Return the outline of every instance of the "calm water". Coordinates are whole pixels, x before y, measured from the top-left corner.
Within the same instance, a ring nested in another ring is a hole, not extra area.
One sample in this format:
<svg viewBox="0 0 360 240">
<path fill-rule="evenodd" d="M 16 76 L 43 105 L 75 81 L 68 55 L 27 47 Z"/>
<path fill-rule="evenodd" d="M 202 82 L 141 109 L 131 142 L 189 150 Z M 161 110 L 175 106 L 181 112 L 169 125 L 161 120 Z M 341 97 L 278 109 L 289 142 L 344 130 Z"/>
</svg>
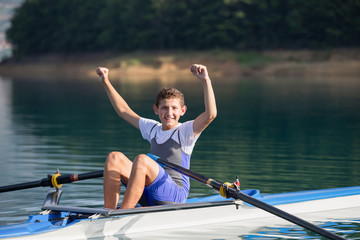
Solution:
<svg viewBox="0 0 360 240">
<path fill-rule="evenodd" d="M 218 108 L 218 117 L 201 136 L 193 153 L 191 169 L 221 181 L 232 181 L 238 175 L 243 188 L 257 188 L 266 193 L 293 191 L 360 185 L 360 81 L 356 79 L 281 79 L 241 79 L 230 81 L 223 79 L 213 79 Z M 148 151 L 149 144 L 142 140 L 140 133 L 128 125 L 115 114 L 100 83 L 95 76 L 92 80 L 84 81 L 67 79 L 35 80 L 10 79 L 0 78 L 0 185 L 5 185 L 41 179 L 59 169 L 63 173 L 81 173 L 102 169 L 107 153 L 116 150 L 123 151 L 131 157 Z M 171 83 L 155 80 L 146 82 L 126 81 L 113 81 L 116 87 L 136 112 L 145 117 L 155 117 L 152 111 L 155 93 L 164 85 L 175 86 L 184 92 L 188 109 L 183 121 L 196 117 L 203 108 L 202 85 L 195 79 Z M 39 212 L 47 188 L 37 188 L 0 194 L 0 225 L 25 221 L 27 215 Z M 61 204 L 103 207 L 102 188 L 102 179 L 94 179 L 63 186 L 64 192 Z M 296 226 L 286 230 L 273 228 L 260 229 L 255 235 L 242 236 L 248 239 L 301 238 L 309 234 Z M 359 218 L 319 223 L 341 231 L 343 236 L 353 239 L 360 239 L 360 212 Z M 213 194 L 213 190 L 193 181 L 190 196 L 203 196 Z M 241 233 L 232 228 L 233 239 L 240 239 Z M 270 235 L 276 233 L 284 237 L 260 237 L 264 232 Z M 227 238 L 219 235 L 215 238 Z"/>
</svg>

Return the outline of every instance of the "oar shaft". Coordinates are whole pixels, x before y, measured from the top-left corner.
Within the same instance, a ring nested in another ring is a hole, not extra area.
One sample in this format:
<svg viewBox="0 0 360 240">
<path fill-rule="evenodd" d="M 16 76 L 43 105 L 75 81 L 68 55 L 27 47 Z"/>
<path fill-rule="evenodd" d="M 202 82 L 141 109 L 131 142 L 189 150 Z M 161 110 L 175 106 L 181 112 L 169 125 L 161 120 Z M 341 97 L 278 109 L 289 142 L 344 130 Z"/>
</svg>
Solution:
<svg viewBox="0 0 360 240">
<path fill-rule="evenodd" d="M 160 164 L 164 165 L 177 171 L 181 173 L 186 175 L 191 178 L 207 185 L 210 187 L 211 187 L 218 191 L 222 185 L 222 183 L 193 171 L 167 161 L 160 158 L 157 158 L 156 161 Z"/>
<path fill-rule="evenodd" d="M 344 240 L 346 239 L 317 226 L 277 208 L 264 202 L 259 200 L 240 192 L 233 188 L 228 188 L 232 198 L 236 199 L 240 199 L 243 201 L 255 206 L 259 208 L 289 221 L 312 231 L 333 240 Z M 207 177 L 193 171 L 169 162 L 159 158 L 156 161 L 161 164 L 171 168 L 194 179 L 211 187 L 214 189 L 219 191 L 223 184 L 218 181 Z"/>
<path fill-rule="evenodd" d="M 24 183 L 17 184 L 5 186 L 0 187 L 0 193 L 3 192 L 7 192 L 17 190 L 21 190 L 25 189 L 38 187 L 43 186 L 51 186 L 51 180 L 47 179 L 49 178 L 44 178 L 44 179 L 36 181 Z"/>
<path fill-rule="evenodd" d="M 51 175 L 50 177 L 44 178 L 40 180 L 36 181 L 29 182 L 11 185 L 5 186 L 0 187 L 0 193 L 5 192 L 20 190 L 38 187 L 44 187 L 49 186 L 53 187 L 53 185 L 51 179 Z M 57 183 L 60 184 L 70 183 L 76 181 L 84 180 L 94 178 L 102 177 L 103 175 L 103 171 L 102 170 L 80 174 L 67 174 L 59 176 L 56 179 Z"/>
<path fill-rule="evenodd" d="M 239 192 L 238 193 L 235 189 L 231 189 L 231 191 L 233 191 L 232 195 L 236 196 L 235 198 L 243 200 L 243 201 L 262 209 L 275 215 L 305 228 L 326 237 L 330 239 L 339 240 L 345 240 L 345 239 L 337 235 L 317 226 L 300 218 L 297 217 L 282 210 L 273 206 L 251 197 L 243 193 Z"/>
</svg>

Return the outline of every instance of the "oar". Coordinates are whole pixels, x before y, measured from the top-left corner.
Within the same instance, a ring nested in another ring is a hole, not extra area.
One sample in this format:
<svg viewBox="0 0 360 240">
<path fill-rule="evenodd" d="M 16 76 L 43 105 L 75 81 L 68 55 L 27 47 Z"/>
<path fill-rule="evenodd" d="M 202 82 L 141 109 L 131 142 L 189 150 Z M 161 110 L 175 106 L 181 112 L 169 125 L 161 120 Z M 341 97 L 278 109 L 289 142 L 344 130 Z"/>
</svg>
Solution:
<svg viewBox="0 0 360 240">
<path fill-rule="evenodd" d="M 346 239 L 337 235 L 295 216 L 277 208 L 245 194 L 241 192 L 234 188 L 228 188 L 228 192 L 232 198 L 241 200 L 259 208 L 268 212 L 312 231 L 330 239 L 335 240 L 344 240 Z M 194 179 L 211 187 L 215 190 L 219 191 L 223 185 L 223 183 L 213 179 L 209 178 L 191 170 L 182 167 L 159 158 L 155 160 L 160 164 L 164 165 L 177 171 Z"/>
<path fill-rule="evenodd" d="M 103 171 L 101 170 L 102 171 L 97 171 L 79 174 L 67 174 L 61 175 L 57 173 L 53 175 L 48 175 L 48 177 L 37 181 L 28 182 L 24 183 L 17 184 L 5 186 L 0 187 L 0 193 L 31 188 L 40 187 L 44 187 L 48 186 L 53 187 L 62 187 L 59 185 L 69 183 L 76 181 L 84 180 L 94 178 L 102 177 L 103 175 Z"/>
</svg>

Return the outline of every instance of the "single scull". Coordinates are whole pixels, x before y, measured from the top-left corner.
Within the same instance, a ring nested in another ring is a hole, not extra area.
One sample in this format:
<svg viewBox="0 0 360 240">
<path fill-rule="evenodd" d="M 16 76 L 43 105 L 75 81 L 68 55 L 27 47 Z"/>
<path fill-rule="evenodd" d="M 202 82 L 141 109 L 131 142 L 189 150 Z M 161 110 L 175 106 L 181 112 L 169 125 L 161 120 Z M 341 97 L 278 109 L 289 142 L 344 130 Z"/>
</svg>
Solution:
<svg viewBox="0 0 360 240">
<path fill-rule="evenodd" d="M 232 222 L 237 221 L 241 227 L 241 221 L 269 218 L 272 214 L 245 203 L 233 200 L 225 200 L 219 195 L 190 199 L 184 204 L 173 204 L 150 207 L 142 207 L 126 210 L 114 210 L 99 208 L 89 208 L 62 206 L 58 204 L 62 190 L 53 189 L 49 191 L 42 207 L 43 212 L 37 215 L 31 215 L 26 223 L 0 226 L 0 238 L 33 239 L 82 239 L 140 233 L 210 224 Z M 258 190 L 244 190 L 243 193 L 269 204 L 273 205 L 282 210 L 296 215 L 301 214 L 331 211 L 340 209 L 360 207 L 360 186 L 351 187 L 297 192 L 261 195 Z"/>
<path fill-rule="evenodd" d="M 274 194 L 262 194 L 257 190 L 245 190 L 241 191 L 236 187 L 237 181 L 231 186 L 168 162 L 159 158 L 158 163 L 172 168 L 184 174 L 221 192 L 223 196 L 217 195 L 207 197 L 190 199 L 185 204 L 172 204 L 149 207 L 137 207 L 133 209 L 117 210 L 98 208 L 90 208 L 58 205 L 62 194 L 61 184 L 102 176 L 102 171 L 82 174 L 66 175 L 62 176 L 58 173 L 37 181 L 26 183 L 0 187 L 0 192 L 11 191 L 42 186 L 50 186 L 56 188 L 49 191 L 43 204 L 41 213 L 30 216 L 26 223 L 0 226 L 0 239 L 84 239 L 100 237 L 117 236 L 197 226 L 233 222 L 245 223 L 249 221 L 268 219 L 277 216 L 328 238 L 336 240 L 345 239 L 335 233 L 330 232 L 294 215 L 298 215 L 331 212 L 339 210 L 360 208 L 360 186 Z M 223 195 L 233 200 L 224 200 Z"/>
</svg>

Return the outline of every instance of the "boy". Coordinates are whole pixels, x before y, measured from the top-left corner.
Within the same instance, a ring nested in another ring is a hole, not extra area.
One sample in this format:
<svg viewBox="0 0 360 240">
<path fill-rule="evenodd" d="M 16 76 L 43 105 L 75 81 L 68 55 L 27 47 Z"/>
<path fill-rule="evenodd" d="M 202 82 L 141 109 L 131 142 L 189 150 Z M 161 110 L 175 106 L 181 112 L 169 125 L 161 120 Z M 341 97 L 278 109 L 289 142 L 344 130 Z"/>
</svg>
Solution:
<svg viewBox="0 0 360 240">
<path fill-rule="evenodd" d="M 190 70 L 194 76 L 201 80 L 204 93 L 205 111 L 198 116 L 195 120 L 186 122 L 182 124 L 179 121 L 180 117 L 184 115 L 187 109 L 184 103 L 184 98 L 181 92 L 172 88 L 164 88 L 157 96 L 155 105 L 153 107 L 155 114 L 159 116 L 160 122 L 148 119 L 142 118 L 133 111 L 118 93 L 111 84 L 108 77 L 109 70 L 102 67 L 97 68 L 96 72 L 100 77 L 111 103 L 119 116 L 136 128 L 140 130 L 143 137 L 151 143 L 151 153 L 169 161 L 187 168 L 190 166 L 190 158 L 194 145 L 200 134 L 213 120 L 217 116 L 217 111 L 214 93 L 209 75 L 205 66 L 197 64 L 192 64 Z M 180 203 L 185 201 L 188 195 L 190 185 L 188 177 L 182 175 L 173 170 L 167 168 L 163 168 L 150 157 L 144 154 L 138 155 L 132 163 L 122 152 L 111 152 L 107 158 L 104 169 L 104 196 L 105 208 L 116 209 L 120 194 L 121 181 L 127 187 L 120 209 L 134 208 L 139 201 L 141 205 L 154 205 L 177 202 Z"/>
</svg>

